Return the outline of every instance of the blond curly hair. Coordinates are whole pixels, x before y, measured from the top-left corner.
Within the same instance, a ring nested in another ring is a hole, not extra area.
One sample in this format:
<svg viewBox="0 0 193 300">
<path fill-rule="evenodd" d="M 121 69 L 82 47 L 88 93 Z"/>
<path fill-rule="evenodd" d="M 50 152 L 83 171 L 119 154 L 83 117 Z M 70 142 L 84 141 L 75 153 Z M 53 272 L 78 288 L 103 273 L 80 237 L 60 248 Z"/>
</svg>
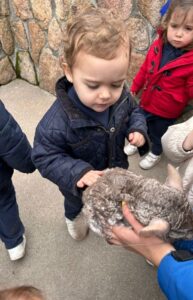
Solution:
<svg viewBox="0 0 193 300">
<path fill-rule="evenodd" d="M 69 19 L 67 23 L 66 28 L 64 35 L 64 47 L 63 52 L 64 62 L 71 68 L 75 61 L 76 56 L 81 49 L 90 54 L 97 57 L 102 58 L 109 60 L 115 57 L 117 50 L 122 45 L 128 49 L 130 48 L 130 45 L 128 33 L 128 28 L 126 23 L 118 14 L 118 13 L 111 9 L 107 9 L 92 7 L 87 7 L 87 8 L 74 15 Z"/>
</svg>

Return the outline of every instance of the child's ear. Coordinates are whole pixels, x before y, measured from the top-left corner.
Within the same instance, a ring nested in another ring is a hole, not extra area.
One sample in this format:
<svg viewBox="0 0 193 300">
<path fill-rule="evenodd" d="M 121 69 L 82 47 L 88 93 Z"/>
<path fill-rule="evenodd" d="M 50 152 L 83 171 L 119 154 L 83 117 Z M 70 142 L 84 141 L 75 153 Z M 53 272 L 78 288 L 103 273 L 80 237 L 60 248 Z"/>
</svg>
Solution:
<svg viewBox="0 0 193 300">
<path fill-rule="evenodd" d="M 63 71 L 69 82 L 73 83 L 72 73 L 70 68 L 67 63 L 62 63 L 62 65 Z"/>
</svg>

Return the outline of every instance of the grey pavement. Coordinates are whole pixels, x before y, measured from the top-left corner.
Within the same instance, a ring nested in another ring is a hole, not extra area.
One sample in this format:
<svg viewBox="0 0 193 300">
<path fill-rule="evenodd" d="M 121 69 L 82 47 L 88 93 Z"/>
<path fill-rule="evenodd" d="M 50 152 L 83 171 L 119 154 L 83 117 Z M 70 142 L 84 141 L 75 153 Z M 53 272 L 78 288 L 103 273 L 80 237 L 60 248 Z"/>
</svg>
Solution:
<svg viewBox="0 0 193 300">
<path fill-rule="evenodd" d="M 103 239 L 91 232 L 84 241 L 78 242 L 71 239 L 67 232 L 63 214 L 63 198 L 58 189 L 54 184 L 41 177 L 38 171 L 28 175 L 15 171 L 14 180 L 21 217 L 26 229 L 27 247 L 26 255 L 22 260 L 15 262 L 10 261 L 4 245 L 0 242 L 0 288 L 10 287 L 24 284 L 33 285 L 43 290 L 48 300 L 151 300 L 161 300 L 165 299 L 158 286 L 156 269 L 149 266 L 143 258 L 122 248 L 108 245 Z M 0 97 L 8 109 L 15 117 L 32 143 L 37 123 L 53 102 L 56 97 L 35 86 L 31 85 L 24 81 L 18 79 L 0 88 Z M 152 171 L 142 171 L 138 166 L 139 158 L 137 154 L 129 158 L 130 169 L 145 176 L 154 177 L 163 182 L 166 176 L 166 161 L 165 157 Z"/>
</svg>

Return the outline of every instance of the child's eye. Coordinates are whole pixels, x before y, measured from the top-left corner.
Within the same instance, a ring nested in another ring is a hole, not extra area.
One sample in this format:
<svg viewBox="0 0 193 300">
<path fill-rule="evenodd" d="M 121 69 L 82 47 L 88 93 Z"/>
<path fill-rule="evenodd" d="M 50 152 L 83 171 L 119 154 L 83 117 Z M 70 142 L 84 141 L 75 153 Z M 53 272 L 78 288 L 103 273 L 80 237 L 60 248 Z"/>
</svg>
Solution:
<svg viewBox="0 0 193 300">
<path fill-rule="evenodd" d="M 90 89 L 96 89 L 100 86 L 96 85 L 88 85 L 87 83 L 87 87 Z"/>
<path fill-rule="evenodd" d="M 112 87 L 116 89 L 117 88 L 119 88 L 123 85 L 121 84 L 113 84 Z"/>
<path fill-rule="evenodd" d="M 192 27 L 187 26 L 185 29 L 188 31 L 192 31 L 193 29 Z"/>
<path fill-rule="evenodd" d="M 171 24 L 169 25 L 173 28 L 177 28 L 177 24 Z"/>
<path fill-rule="evenodd" d="M 120 81 L 118 82 L 112 83 L 112 87 L 114 88 L 118 88 L 122 87 L 122 86 L 124 83 L 124 81 Z"/>
</svg>

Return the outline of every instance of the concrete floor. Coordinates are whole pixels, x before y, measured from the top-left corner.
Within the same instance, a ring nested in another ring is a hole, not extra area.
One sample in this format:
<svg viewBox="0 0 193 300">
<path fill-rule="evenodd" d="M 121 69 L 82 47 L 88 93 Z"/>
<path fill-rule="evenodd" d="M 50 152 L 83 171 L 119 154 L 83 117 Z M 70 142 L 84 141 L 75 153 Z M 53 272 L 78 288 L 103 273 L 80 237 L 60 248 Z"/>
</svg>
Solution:
<svg viewBox="0 0 193 300">
<path fill-rule="evenodd" d="M 0 244 L 0 288 L 26 284 L 34 285 L 39 288 L 45 293 L 47 300 L 145 300 L 161 300 L 165 299 L 158 286 L 156 269 L 149 266 L 144 259 L 121 248 L 109 245 L 101 238 L 91 232 L 83 242 L 76 242 L 68 235 L 63 215 L 63 198 L 56 186 L 52 183 L 45 179 L 44 180 L 37 171 L 29 175 L 14 172 L 14 180 L 21 217 L 26 229 L 27 245 L 27 252 L 25 258 L 16 262 L 10 262 L 3 244 Z M 37 123 L 53 102 L 55 97 L 37 87 L 18 79 L 0 88 L 0 98 L 5 104 L 7 108 L 15 117 L 32 143 Z M 166 176 L 166 161 L 165 157 L 152 171 L 142 171 L 138 166 L 138 154 L 130 157 L 130 170 L 156 178 L 163 182 Z"/>
</svg>

